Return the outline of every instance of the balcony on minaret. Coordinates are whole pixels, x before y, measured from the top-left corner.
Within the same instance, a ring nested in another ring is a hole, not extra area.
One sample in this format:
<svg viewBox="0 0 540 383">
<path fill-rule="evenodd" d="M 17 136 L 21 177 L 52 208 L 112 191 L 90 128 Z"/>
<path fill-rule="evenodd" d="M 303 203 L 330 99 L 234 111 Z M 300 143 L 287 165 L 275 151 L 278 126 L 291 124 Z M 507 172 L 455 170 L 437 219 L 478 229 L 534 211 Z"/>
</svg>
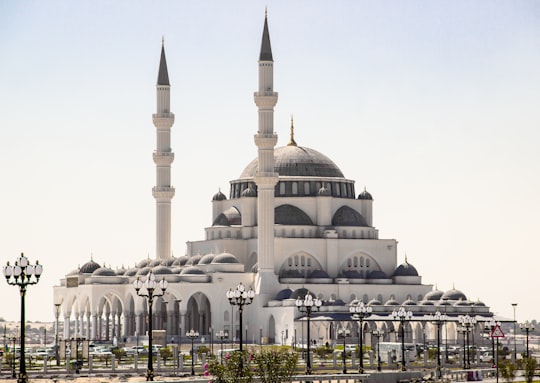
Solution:
<svg viewBox="0 0 540 383">
<path fill-rule="evenodd" d="M 164 166 L 171 165 L 174 160 L 174 153 L 172 152 L 166 152 L 154 151 L 153 154 L 153 160 L 156 165 L 160 166 Z"/>
<path fill-rule="evenodd" d="M 161 186 L 157 187 L 157 186 L 152 188 L 152 193 L 155 199 L 159 201 L 160 200 L 168 200 L 170 203 L 170 200 L 174 197 L 175 193 L 175 189 L 174 187 L 166 186 Z"/>
</svg>

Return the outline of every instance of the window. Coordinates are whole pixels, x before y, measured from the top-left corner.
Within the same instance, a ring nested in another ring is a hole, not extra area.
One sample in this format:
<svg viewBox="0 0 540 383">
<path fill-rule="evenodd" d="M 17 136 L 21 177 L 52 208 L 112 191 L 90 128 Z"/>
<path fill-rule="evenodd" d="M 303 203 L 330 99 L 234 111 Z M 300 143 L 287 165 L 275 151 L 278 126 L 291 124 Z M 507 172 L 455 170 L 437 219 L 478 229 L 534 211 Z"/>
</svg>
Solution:
<svg viewBox="0 0 540 383">
<path fill-rule="evenodd" d="M 279 186 L 280 188 L 280 194 L 283 195 L 285 194 L 285 184 L 284 182 L 280 182 Z"/>
<path fill-rule="evenodd" d="M 305 182 L 304 185 L 304 195 L 310 195 L 310 186 L 309 182 Z"/>
<path fill-rule="evenodd" d="M 293 195 L 297 195 L 298 193 L 298 186 L 297 182 L 292 182 L 292 193 Z"/>
</svg>

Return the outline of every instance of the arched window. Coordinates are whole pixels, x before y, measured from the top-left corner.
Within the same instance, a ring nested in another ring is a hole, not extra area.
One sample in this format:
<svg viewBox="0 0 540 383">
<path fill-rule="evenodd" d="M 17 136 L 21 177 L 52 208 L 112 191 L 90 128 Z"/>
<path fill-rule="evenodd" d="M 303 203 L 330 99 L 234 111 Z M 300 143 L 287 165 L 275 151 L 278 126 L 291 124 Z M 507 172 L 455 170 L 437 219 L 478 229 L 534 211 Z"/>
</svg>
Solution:
<svg viewBox="0 0 540 383">
<path fill-rule="evenodd" d="M 298 267 L 298 260 L 299 262 L 298 256 L 295 256 L 294 259 L 295 263 L 295 267 Z"/>
<path fill-rule="evenodd" d="M 383 298 L 382 294 L 378 294 L 377 299 L 378 300 L 381 302 L 383 302 Z"/>
<path fill-rule="evenodd" d="M 301 266 L 304 267 L 305 265 L 305 256 L 301 256 Z"/>
<path fill-rule="evenodd" d="M 360 257 L 360 267 L 363 267 L 364 265 L 364 257 Z"/>
<path fill-rule="evenodd" d="M 307 260 L 307 266 L 310 267 L 311 267 L 311 260 L 309 257 Z"/>
<path fill-rule="evenodd" d="M 296 230 L 294 229 L 292 229 L 291 233 L 291 237 L 296 237 Z"/>
<path fill-rule="evenodd" d="M 358 267 L 358 258 L 359 257 L 355 256 L 354 255 L 353 262 L 354 267 Z"/>
<path fill-rule="evenodd" d="M 288 259 L 288 266 L 291 267 L 292 265 L 292 259 L 290 256 Z"/>
<path fill-rule="evenodd" d="M 364 294 L 362 299 L 364 303 L 367 303 L 369 300 L 368 295 L 366 294 Z"/>
</svg>

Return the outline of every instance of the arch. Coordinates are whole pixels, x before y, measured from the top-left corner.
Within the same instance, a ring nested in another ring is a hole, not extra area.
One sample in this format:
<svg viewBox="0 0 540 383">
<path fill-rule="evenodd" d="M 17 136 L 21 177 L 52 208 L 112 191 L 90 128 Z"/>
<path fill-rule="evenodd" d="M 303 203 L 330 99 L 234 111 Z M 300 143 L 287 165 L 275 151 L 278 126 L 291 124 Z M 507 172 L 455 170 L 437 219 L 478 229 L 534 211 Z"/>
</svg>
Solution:
<svg viewBox="0 0 540 383">
<path fill-rule="evenodd" d="M 275 343 L 276 335 L 276 330 L 275 319 L 273 315 L 271 315 L 268 322 L 268 343 L 271 344 Z"/>
<path fill-rule="evenodd" d="M 310 217 L 301 209 L 292 205 L 286 204 L 285 205 L 281 205 L 275 208 L 275 224 L 288 225 L 314 225 Z"/>
<path fill-rule="evenodd" d="M 232 206 L 217 216 L 212 225 L 213 226 L 224 226 L 241 225 L 241 213 L 236 207 Z"/>
<path fill-rule="evenodd" d="M 196 292 L 190 296 L 187 302 L 187 313 L 185 318 L 186 326 L 185 328 L 187 332 L 191 329 L 198 331 L 200 335 L 205 335 L 209 334 L 209 329 L 211 326 L 211 306 L 208 298 L 203 292 Z"/>
<path fill-rule="evenodd" d="M 335 213 L 332 219 L 332 226 L 368 226 L 366 219 L 359 213 L 355 210 L 347 206 L 341 206 Z"/>
<path fill-rule="evenodd" d="M 292 271 L 299 276 L 304 276 L 308 275 L 311 270 L 323 270 L 322 266 L 315 257 L 308 253 L 304 252 L 299 252 L 291 255 L 283 260 L 280 269 L 279 273 L 280 277 L 290 277 Z"/>
</svg>

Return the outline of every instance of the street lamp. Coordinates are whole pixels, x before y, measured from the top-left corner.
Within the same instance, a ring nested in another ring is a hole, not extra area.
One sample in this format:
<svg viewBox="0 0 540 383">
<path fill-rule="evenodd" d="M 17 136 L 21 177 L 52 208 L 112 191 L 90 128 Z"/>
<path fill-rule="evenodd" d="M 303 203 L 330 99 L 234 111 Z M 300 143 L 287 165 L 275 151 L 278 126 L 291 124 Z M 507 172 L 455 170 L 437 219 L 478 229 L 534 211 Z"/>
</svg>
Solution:
<svg viewBox="0 0 540 383">
<path fill-rule="evenodd" d="M 215 333 L 215 334 L 218 339 L 220 339 L 221 343 L 220 362 L 222 365 L 223 351 L 223 345 L 224 339 L 228 338 L 228 332 L 223 330 L 220 330 Z"/>
<path fill-rule="evenodd" d="M 154 273 L 150 271 L 147 276 L 146 280 L 142 282 L 139 277 L 132 283 L 138 296 L 147 298 L 148 308 L 148 332 L 149 346 L 148 365 L 146 375 L 146 381 L 154 381 L 153 359 L 152 330 L 152 310 L 154 298 L 163 296 L 169 283 L 163 278 L 159 283 L 155 280 L 156 278 Z M 145 293 L 140 291 L 144 287 L 146 291 Z"/>
<path fill-rule="evenodd" d="M 56 319 L 55 326 L 55 353 L 56 365 L 58 366 L 60 365 L 59 344 L 59 323 L 60 305 L 61 304 L 58 303 L 54 304 L 55 308 L 55 321 Z"/>
<path fill-rule="evenodd" d="M 363 356 L 363 320 L 371 315 L 372 310 L 372 306 L 367 306 L 362 302 L 360 302 L 356 305 L 350 305 L 350 311 L 352 315 L 352 319 L 359 321 L 359 368 L 358 373 L 364 373 Z"/>
<path fill-rule="evenodd" d="M 309 375 L 311 374 L 311 366 L 310 345 L 311 341 L 310 336 L 310 320 L 312 312 L 315 312 L 319 310 L 322 304 L 321 300 L 317 298 L 313 298 L 311 294 L 309 293 L 305 295 L 304 300 L 298 298 L 295 303 L 297 307 L 301 313 L 305 313 L 307 318 L 307 353 L 306 374 Z"/>
<path fill-rule="evenodd" d="M 9 285 L 17 285 L 20 290 L 21 303 L 20 336 L 20 364 L 19 375 L 17 379 L 17 383 L 24 383 L 28 382 L 28 377 L 26 372 L 25 357 L 24 353 L 25 349 L 25 298 L 27 286 L 37 284 L 44 268 L 41 266 L 37 260 L 35 265 L 31 265 L 22 252 L 13 266 L 11 266 L 8 261 L 3 270 L 6 280 Z"/>
<path fill-rule="evenodd" d="M 470 357 L 469 334 L 473 329 L 476 323 L 476 318 L 467 314 L 465 315 L 459 315 L 458 320 L 461 325 L 462 326 L 466 341 L 466 354 L 464 354 L 464 369 L 471 369 Z"/>
<path fill-rule="evenodd" d="M 398 310 L 394 310 L 390 315 L 393 320 L 399 320 L 401 325 L 401 338 L 402 342 L 401 349 L 402 357 L 401 355 L 402 361 L 402 371 L 407 371 L 405 356 L 405 344 L 404 346 L 405 331 L 404 327 L 406 322 L 411 320 L 413 316 L 412 310 L 407 311 L 402 305 Z"/>
<path fill-rule="evenodd" d="M 514 362 L 518 361 L 517 360 L 517 353 L 516 336 L 517 332 L 516 327 L 516 311 L 517 303 L 512 303 L 513 311 L 513 329 L 514 349 Z"/>
<path fill-rule="evenodd" d="M 493 365 L 494 367 L 496 363 L 495 354 L 495 337 L 492 336 L 493 332 L 494 329 L 498 326 L 500 326 L 500 322 L 495 321 L 495 320 L 496 319 L 492 318 L 488 321 L 484 322 L 484 330 L 489 332 L 489 336 L 491 339 L 492 347 L 492 351 Z"/>
<path fill-rule="evenodd" d="M 199 332 L 192 329 L 186 333 L 186 337 L 188 337 L 191 341 L 191 375 L 193 376 L 195 375 L 194 364 L 194 354 L 195 356 L 194 343 L 195 339 L 199 337 Z"/>
<path fill-rule="evenodd" d="M 251 288 L 246 291 L 245 286 L 241 283 L 239 283 L 235 290 L 229 289 L 226 294 L 230 304 L 234 306 L 236 304 L 239 308 L 239 330 L 240 339 L 239 337 L 240 349 L 241 353 L 243 348 L 242 335 L 242 328 L 243 306 L 251 304 L 255 295 L 255 291 Z"/>
<path fill-rule="evenodd" d="M 381 367 L 380 348 L 380 341 L 381 339 L 384 335 L 384 331 L 382 330 L 373 330 L 372 333 L 372 335 L 377 337 L 377 371 L 381 371 Z"/>
<path fill-rule="evenodd" d="M 344 328 L 340 328 L 338 331 L 338 337 L 342 337 L 343 339 L 343 351 L 342 355 L 343 369 L 343 374 L 347 374 L 346 357 L 346 338 L 350 333 L 349 329 Z"/>
<path fill-rule="evenodd" d="M 440 332 L 442 324 L 445 323 L 447 318 L 445 314 L 441 314 L 438 310 L 434 315 L 432 313 L 429 317 L 431 323 L 436 325 L 437 327 L 437 376 L 439 379 L 442 378 L 441 360 L 440 349 Z"/>
<path fill-rule="evenodd" d="M 526 333 L 526 357 L 529 358 L 529 333 L 534 331 L 535 330 L 535 326 L 527 320 L 526 322 L 520 324 L 520 327 L 521 331 Z"/>
</svg>

